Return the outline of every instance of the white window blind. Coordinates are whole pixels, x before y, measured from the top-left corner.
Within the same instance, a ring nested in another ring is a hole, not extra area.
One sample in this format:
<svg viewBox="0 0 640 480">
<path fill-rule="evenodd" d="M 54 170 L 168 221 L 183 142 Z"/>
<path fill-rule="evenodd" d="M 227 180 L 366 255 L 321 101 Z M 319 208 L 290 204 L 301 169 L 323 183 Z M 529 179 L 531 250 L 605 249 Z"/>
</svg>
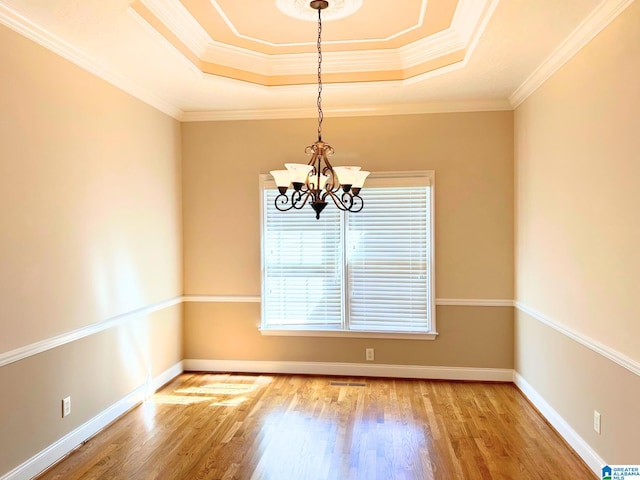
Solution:
<svg viewBox="0 0 640 480">
<path fill-rule="evenodd" d="M 264 190 L 263 257 L 264 271 L 263 275 L 264 289 L 264 318 L 263 323 L 273 328 L 297 327 L 314 328 L 342 328 L 342 241 L 340 212 L 336 209 L 326 208 L 318 221 L 310 207 L 282 212 L 276 210 L 274 206 L 277 190 Z"/>
<path fill-rule="evenodd" d="M 262 330 L 323 330 L 357 332 L 422 333 L 435 333 L 433 286 L 433 172 L 409 172 L 405 174 L 371 175 L 362 193 L 365 208 L 359 213 L 342 213 L 330 202 L 317 221 L 311 207 L 283 212 L 276 210 L 274 202 L 278 193 L 273 183 L 264 177 L 261 184 L 263 207 L 262 243 L 263 269 Z"/>
<path fill-rule="evenodd" d="M 369 188 L 366 193 L 366 209 L 355 215 L 347 215 L 347 263 L 349 322 L 351 329 L 371 331 L 428 331 L 429 307 L 429 239 L 430 211 L 428 187 L 400 187 L 396 188 Z"/>
</svg>

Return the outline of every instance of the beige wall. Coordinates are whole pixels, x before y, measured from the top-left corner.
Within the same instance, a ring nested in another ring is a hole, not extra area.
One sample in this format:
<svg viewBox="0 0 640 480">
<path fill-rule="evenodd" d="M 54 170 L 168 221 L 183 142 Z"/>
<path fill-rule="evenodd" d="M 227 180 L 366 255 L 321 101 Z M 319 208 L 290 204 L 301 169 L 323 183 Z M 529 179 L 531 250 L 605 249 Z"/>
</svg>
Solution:
<svg viewBox="0 0 640 480">
<path fill-rule="evenodd" d="M 637 1 L 549 80 L 516 111 L 517 211 L 517 299 L 554 319 L 639 361 L 640 353 L 637 340 L 640 336 L 640 256 L 637 249 L 640 244 L 640 224 L 638 220 L 640 164 L 639 160 L 640 91 L 637 80 L 640 75 L 640 5 Z"/>
<path fill-rule="evenodd" d="M 363 362 L 365 348 L 375 348 L 375 363 L 399 365 L 415 365 L 488 368 L 513 368 L 513 312 L 511 308 L 493 307 L 437 306 L 439 338 L 435 341 L 397 340 L 350 338 L 298 337 L 262 336 L 258 330 L 260 323 L 260 303 L 185 303 L 185 321 L 184 346 L 185 358 L 193 359 L 359 363 Z"/>
<path fill-rule="evenodd" d="M 516 272 L 517 300 L 588 340 L 594 340 L 636 362 L 640 362 L 640 254 L 640 224 L 638 220 L 640 164 L 640 90 L 638 86 L 640 71 L 640 2 L 634 2 L 628 8 L 519 107 L 515 115 L 516 200 Z M 592 354 L 556 338 L 558 334 L 551 329 L 534 325 L 520 314 L 516 331 L 516 368 L 526 379 L 609 463 L 637 463 L 640 423 L 637 401 L 640 377 L 603 358 L 595 360 Z M 594 409 L 602 412 L 603 434 L 595 438 L 591 428 Z"/>
<path fill-rule="evenodd" d="M 147 378 L 152 379 L 182 359 L 181 342 L 181 306 L 177 305 L 121 325 L 7 365 L 0 367 L 0 383 L 3 393 L 0 397 L 0 471 L 4 473 L 23 463 L 140 387 L 146 387 Z M 61 399 L 71 395 L 72 414 L 61 419 Z"/>
<path fill-rule="evenodd" d="M 180 127 L 177 122 L 12 31 L 0 25 L 0 301 L 0 355 L 180 295 L 181 291 Z M 91 336 L 0 367 L 0 476 L 13 468 L 144 383 L 147 375 L 155 376 L 181 360 L 181 307 L 175 306 Z M 61 398 L 72 395 L 72 415 L 61 419 Z"/>
<path fill-rule="evenodd" d="M 359 118 L 325 118 L 323 136 L 337 151 L 334 164 L 358 164 L 371 171 L 436 170 L 436 293 L 439 298 L 478 299 L 511 299 L 513 294 L 513 136 L 512 112 L 490 112 Z M 304 147 L 315 140 L 316 120 L 290 120 L 183 123 L 184 281 L 186 294 L 260 296 L 260 229 L 258 176 L 291 161 L 305 161 Z M 313 339 L 261 337 L 256 329 L 259 322 L 259 305 L 188 304 L 185 308 L 185 358 L 228 359 L 279 359 L 317 361 L 360 361 L 364 356 L 363 341 L 351 339 Z M 435 342 L 378 341 L 377 363 L 404 364 L 512 367 L 512 336 L 511 308 L 485 310 L 481 307 L 441 307 L 436 311 L 440 336 Z M 489 337 L 493 340 L 486 342 L 477 339 Z M 230 348 L 229 338 L 237 338 Z"/>
<path fill-rule="evenodd" d="M 611 464 L 637 464 L 640 441 L 640 382 L 637 375 L 559 332 L 517 310 L 515 325 L 515 369 L 605 462 Z M 601 413 L 601 435 L 593 430 L 593 410 Z"/>
</svg>

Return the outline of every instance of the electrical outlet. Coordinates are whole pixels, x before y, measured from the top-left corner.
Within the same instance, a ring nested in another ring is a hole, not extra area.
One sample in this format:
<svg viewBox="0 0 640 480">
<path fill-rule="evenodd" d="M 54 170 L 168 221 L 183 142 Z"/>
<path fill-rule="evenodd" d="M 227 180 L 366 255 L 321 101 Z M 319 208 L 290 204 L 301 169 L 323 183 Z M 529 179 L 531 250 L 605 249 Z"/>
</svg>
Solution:
<svg viewBox="0 0 640 480">
<path fill-rule="evenodd" d="M 596 433 L 600 434 L 601 432 L 601 414 L 597 411 L 594 410 L 593 425 L 593 427 Z"/>
<path fill-rule="evenodd" d="M 71 412 L 71 397 L 69 396 L 62 400 L 62 417 L 64 417 L 68 416 Z"/>
<path fill-rule="evenodd" d="M 366 348 L 366 360 L 369 361 L 374 361 L 374 349 L 372 348 Z"/>
</svg>

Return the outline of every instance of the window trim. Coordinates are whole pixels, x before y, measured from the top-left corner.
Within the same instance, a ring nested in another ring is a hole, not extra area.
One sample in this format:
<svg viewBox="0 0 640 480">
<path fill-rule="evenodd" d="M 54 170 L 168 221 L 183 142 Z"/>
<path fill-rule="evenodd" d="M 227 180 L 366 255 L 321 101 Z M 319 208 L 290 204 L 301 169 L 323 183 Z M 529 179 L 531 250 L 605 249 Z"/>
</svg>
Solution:
<svg viewBox="0 0 640 480">
<path fill-rule="evenodd" d="M 261 314 L 259 330 L 263 336 L 335 337 L 404 339 L 419 340 L 435 340 L 438 334 L 436 327 L 435 264 L 435 171 L 431 170 L 414 171 L 372 172 L 369 176 L 363 191 L 368 187 L 429 186 L 430 198 L 430 256 L 429 283 L 430 287 L 429 298 L 431 316 L 430 321 L 430 331 L 410 332 L 382 331 L 362 331 L 330 329 L 292 328 L 287 329 L 275 328 L 263 328 L 262 323 L 264 316 L 265 281 L 263 281 L 265 273 L 264 231 L 265 227 L 264 190 L 277 188 L 275 182 L 270 174 L 259 174 L 260 227 L 261 269 Z M 336 207 L 329 204 L 328 208 Z"/>
</svg>

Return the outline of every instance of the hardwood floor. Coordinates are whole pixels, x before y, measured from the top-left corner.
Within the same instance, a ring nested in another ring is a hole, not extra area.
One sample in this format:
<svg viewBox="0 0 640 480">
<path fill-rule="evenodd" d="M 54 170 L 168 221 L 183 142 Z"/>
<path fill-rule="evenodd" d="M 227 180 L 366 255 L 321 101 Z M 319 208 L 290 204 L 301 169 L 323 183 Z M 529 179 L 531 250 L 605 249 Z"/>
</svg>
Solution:
<svg viewBox="0 0 640 480">
<path fill-rule="evenodd" d="M 285 480 L 356 479 L 433 479 L 437 480 L 478 479 L 595 479 L 595 475 L 590 471 L 511 384 L 268 375 L 184 374 L 162 389 L 152 398 L 111 425 L 41 476 L 39 480 L 110 479 L 253 479 Z"/>
</svg>

